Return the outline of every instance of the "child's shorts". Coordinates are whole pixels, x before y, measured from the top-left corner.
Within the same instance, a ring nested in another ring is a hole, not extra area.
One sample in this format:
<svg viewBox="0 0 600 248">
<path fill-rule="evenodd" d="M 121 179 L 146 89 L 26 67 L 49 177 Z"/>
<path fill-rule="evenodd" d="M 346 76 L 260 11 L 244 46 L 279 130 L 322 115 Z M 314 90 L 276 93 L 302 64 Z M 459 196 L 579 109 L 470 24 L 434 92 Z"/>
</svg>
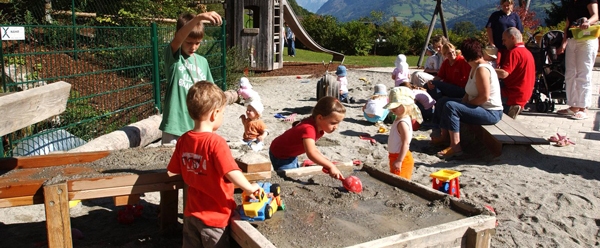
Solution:
<svg viewBox="0 0 600 248">
<path fill-rule="evenodd" d="M 393 164 L 397 159 L 399 155 L 398 153 L 389 153 L 389 161 L 390 173 L 397 175 L 408 180 L 411 180 L 412 175 L 414 167 L 414 160 L 411 152 L 409 151 L 408 151 L 402 162 L 400 170 L 394 169 Z"/>
<path fill-rule="evenodd" d="M 229 227 L 223 228 L 211 227 L 206 225 L 199 219 L 193 216 L 184 216 L 183 233 L 183 247 L 230 247 L 230 232 Z"/>
<path fill-rule="evenodd" d="M 298 158 L 296 157 L 289 158 L 283 159 L 277 158 L 272 154 L 270 150 L 269 151 L 269 157 L 272 164 L 274 170 L 284 170 L 297 168 L 299 167 L 298 162 Z"/>
</svg>

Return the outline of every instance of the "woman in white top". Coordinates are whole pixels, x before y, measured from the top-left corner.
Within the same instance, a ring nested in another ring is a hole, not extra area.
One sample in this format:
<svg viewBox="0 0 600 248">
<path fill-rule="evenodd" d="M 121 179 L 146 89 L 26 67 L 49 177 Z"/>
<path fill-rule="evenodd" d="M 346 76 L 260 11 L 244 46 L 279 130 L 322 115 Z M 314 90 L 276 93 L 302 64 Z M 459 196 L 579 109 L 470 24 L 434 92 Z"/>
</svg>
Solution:
<svg viewBox="0 0 600 248">
<path fill-rule="evenodd" d="M 503 107 L 502 106 L 500 87 L 497 75 L 495 71 L 483 57 L 481 43 L 475 39 L 466 39 L 461 46 L 461 50 L 465 60 L 469 63 L 472 68 L 465 89 L 466 93 L 462 99 L 449 99 L 442 103 L 440 119 L 441 137 L 432 138 L 432 144 L 443 144 L 450 140 L 450 146 L 438 153 L 437 157 L 447 158 L 462 155 L 462 149 L 460 145 L 460 122 L 479 125 L 491 125 L 495 124 L 501 120 Z"/>
</svg>

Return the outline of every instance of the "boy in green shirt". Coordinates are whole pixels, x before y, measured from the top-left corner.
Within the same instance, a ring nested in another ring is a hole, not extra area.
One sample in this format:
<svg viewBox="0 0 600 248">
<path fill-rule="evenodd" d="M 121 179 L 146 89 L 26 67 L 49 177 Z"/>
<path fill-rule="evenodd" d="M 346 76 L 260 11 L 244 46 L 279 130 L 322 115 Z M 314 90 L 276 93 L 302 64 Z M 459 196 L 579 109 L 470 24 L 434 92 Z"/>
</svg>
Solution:
<svg viewBox="0 0 600 248">
<path fill-rule="evenodd" d="M 163 131 L 162 144 L 175 144 L 180 136 L 194 127 L 194 123 L 188 113 L 186 102 L 186 97 L 189 89 L 195 82 L 207 80 L 214 83 L 207 60 L 203 57 L 195 53 L 199 47 L 204 35 L 204 29 L 203 22 L 208 22 L 217 25 L 222 25 L 222 17 L 217 13 L 213 11 L 194 15 L 189 13 L 183 14 L 178 18 L 175 35 L 169 46 L 166 47 L 164 52 L 166 76 L 169 83 L 166 90 L 165 102 L 163 112 L 163 117 L 159 129 Z"/>
</svg>

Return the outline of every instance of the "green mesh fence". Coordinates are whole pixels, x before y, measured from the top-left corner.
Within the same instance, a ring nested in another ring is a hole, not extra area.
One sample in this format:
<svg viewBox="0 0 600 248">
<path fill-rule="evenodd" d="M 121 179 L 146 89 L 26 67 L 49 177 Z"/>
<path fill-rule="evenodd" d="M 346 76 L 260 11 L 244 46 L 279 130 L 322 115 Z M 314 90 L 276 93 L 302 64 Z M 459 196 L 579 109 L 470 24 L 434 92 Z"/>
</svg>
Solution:
<svg viewBox="0 0 600 248">
<path fill-rule="evenodd" d="M 52 20 L 52 24 L 44 25 L 10 25 L 0 24 L 3 27 L 24 27 L 26 36 L 25 40 L 1 42 L 0 62 L 3 69 L 2 78 L 2 92 L 14 92 L 59 81 L 64 81 L 72 85 L 66 111 L 62 114 L 2 137 L 1 156 L 17 156 L 46 154 L 53 151 L 71 149 L 99 136 L 111 132 L 160 112 L 166 86 L 163 64 L 162 51 L 172 38 L 176 25 L 170 19 L 153 22 L 145 17 L 123 18 L 115 16 L 114 11 L 100 8 L 91 8 L 92 4 L 102 3 L 106 4 L 112 1 L 78 1 L 77 6 L 87 3 L 87 9 L 79 9 L 83 11 L 95 11 L 95 17 L 81 17 L 81 12 L 77 15 L 69 15 L 54 9 L 51 13 L 44 9 L 44 1 L 31 1 L 32 6 L 25 13 L 38 23 Z M 226 86 L 225 79 L 225 25 L 220 27 L 206 26 L 206 34 L 198 53 L 207 58 L 211 67 L 211 72 L 215 81 L 224 90 Z M 71 6 L 71 1 L 52 1 L 53 6 Z M 99 22 L 108 18 L 113 21 Z M 121 8 L 116 14 L 125 12 Z"/>
</svg>

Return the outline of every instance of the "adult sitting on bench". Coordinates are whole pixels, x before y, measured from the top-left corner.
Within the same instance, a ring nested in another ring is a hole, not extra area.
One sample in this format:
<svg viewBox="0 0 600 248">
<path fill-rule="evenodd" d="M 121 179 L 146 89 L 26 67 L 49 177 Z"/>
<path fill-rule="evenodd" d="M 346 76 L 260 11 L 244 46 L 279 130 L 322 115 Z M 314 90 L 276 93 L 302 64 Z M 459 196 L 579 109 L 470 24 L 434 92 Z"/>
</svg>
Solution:
<svg viewBox="0 0 600 248">
<path fill-rule="evenodd" d="M 535 62 L 531 53 L 524 45 L 521 33 L 517 28 L 511 27 L 504 31 L 502 39 L 504 44 L 508 49 L 508 53 L 502 56 L 499 68 L 496 72 L 499 78 L 504 80 L 502 85 L 501 83 L 504 112 L 509 116 L 514 119 L 520 114 L 525 105 L 529 100 L 533 91 L 535 80 Z"/>
<path fill-rule="evenodd" d="M 450 42 L 442 46 L 442 53 L 446 59 L 443 63 L 437 75 L 433 80 L 429 81 L 426 88 L 429 94 L 436 100 L 438 100 L 444 96 L 454 98 L 461 98 L 465 93 L 464 89 L 467 82 L 468 76 L 471 69 L 470 65 L 462 56 L 457 54 L 455 48 Z"/>
<path fill-rule="evenodd" d="M 441 52 L 442 46 L 449 42 L 443 35 L 437 35 L 431 38 L 431 46 L 433 51 L 429 51 L 434 53 L 426 59 L 424 67 L 424 71 L 415 71 L 411 76 L 411 84 L 420 87 L 426 87 L 427 82 L 434 79 L 434 77 L 438 72 L 444 60 Z"/>
<path fill-rule="evenodd" d="M 483 59 L 481 43 L 475 39 L 466 39 L 463 43 L 461 49 L 470 66 L 473 68 L 469 75 L 469 80 L 465 88 L 466 93 L 462 99 L 450 98 L 444 98 L 441 100 L 443 108 L 438 111 L 441 111 L 440 119 L 441 137 L 432 137 L 431 143 L 434 145 L 446 144 L 450 140 L 450 146 L 438 153 L 437 156 L 443 158 L 449 158 L 461 155 L 462 151 L 460 143 L 460 126 L 461 122 L 478 125 L 492 125 L 497 123 L 501 120 L 502 114 L 502 104 L 500 94 L 500 88 L 497 76 L 495 71 L 488 62 Z"/>
</svg>

